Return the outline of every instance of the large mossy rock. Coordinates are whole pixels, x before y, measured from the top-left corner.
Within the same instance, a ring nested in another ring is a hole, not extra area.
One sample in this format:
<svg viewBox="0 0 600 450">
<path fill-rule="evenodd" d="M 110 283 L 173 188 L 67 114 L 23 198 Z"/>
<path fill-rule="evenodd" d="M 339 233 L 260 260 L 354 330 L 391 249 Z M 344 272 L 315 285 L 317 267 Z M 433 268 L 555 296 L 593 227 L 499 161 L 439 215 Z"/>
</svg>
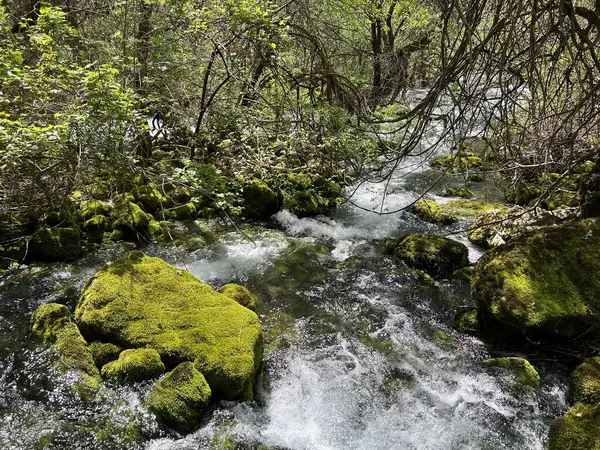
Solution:
<svg viewBox="0 0 600 450">
<path fill-rule="evenodd" d="M 470 220 L 475 219 L 478 215 L 489 212 L 506 213 L 510 209 L 498 203 L 491 203 L 479 201 L 467 200 L 462 200 L 454 200 L 447 203 L 442 207 L 442 211 L 462 219 Z"/>
<path fill-rule="evenodd" d="M 111 204 L 98 200 L 85 200 L 80 203 L 80 213 L 81 219 L 85 221 L 90 219 L 97 215 L 108 216 L 112 214 L 114 208 Z"/>
<path fill-rule="evenodd" d="M 288 174 L 282 179 L 280 187 L 284 193 L 284 208 L 299 217 L 308 217 L 326 214 L 340 203 L 342 190 L 341 186 L 337 183 L 322 176 L 300 173 L 302 174 Z"/>
<path fill-rule="evenodd" d="M 421 199 L 414 204 L 410 209 L 411 212 L 421 219 L 427 222 L 446 225 L 458 222 L 458 218 L 452 214 L 445 211 L 433 200 L 429 200 Z"/>
<path fill-rule="evenodd" d="M 136 187 L 132 192 L 136 201 L 142 205 L 146 212 L 151 212 L 155 211 L 161 208 L 168 206 L 169 199 L 152 183 L 147 184 L 147 185 Z"/>
<path fill-rule="evenodd" d="M 594 357 L 586 360 L 577 367 L 571 375 L 570 386 L 570 396 L 573 403 L 586 403 L 593 404 L 600 403 L 600 357 Z"/>
<path fill-rule="evenodd" d="M 60 367 L 64 370 L 73 370 L 77 372 L 80 378 L 74 389 L 84 398 L 92 394 L 99 386 L 100 375 L 86 342 L 75 323 L 71 319 L 71 314 L 66 306 L 54 303 L 49 303 L 38 307 L 31 317 L 31 330 L 32 336 L 53 347 L 58 355 Z"/>
<path fill-rule="evenodd" d="M 125 348 L 153 348 L 159 353 L 167 368 L 171 368 L 183 362 L 193 361 L 197 369 L 203 373 L 216 396 L 227 399 L 252 399 L 254 391 L 254 383 L 262 356 L 262 332 L 257 315 L 228 297 L 215 291 L 209 286 L 200 282 L 189 273 L 168 264 L 161 259 L 148 257 L 138 252 L 134 252 L 95 274 L 88 282 L 83 291 L 76 310 L 76 319 L 84 334 L 95 340 L 114 343 Z"/>
<path fill-rule="evenodd" d="M 560 340 L 563 344 L 565 339 L 596 339 L 600 334 L 597 324 L 600 318 L 600 245 L 600 220 L 590 219 L 582 222 L 546 228 L 524 235 L 513 241 L 486 253 L 476 266 L 471 292 L 479 305 L 479 314 L 483 329 L 494 332 L 504 331 L 514 335 L 515 328 L 540 340 Z"/>
<path fill-rule="evenodd" d="M 600 405 L 593 405 L 577 404 L 572 408 L 562 417 L 555 420 L 551 427 L 549 437 L 548 450 L 600 450 Z"/>
<path fill-rule="evenodd" d="M 179 365 L 172 371 L 159 380 L 151 390 L 147 399 L 146 406 L 168 425 L 181 431 L 190 432 L 198 425 L 211 399 L 211 389 L 204 376 L 195 367 L 192 362 L 186 362 Z"/>
<path fill-rule="evenodd" d="M 35 260 L 51 262 L 73 261 L 79 258 L 81 234 L 79 230 L 75 228 L 43 228 L 38 230 L 31 241 L 30 246 L 31 255 Z"/>
<path fill-rule="evenodd" d="M 484 361 L 484 366 L 508 376 L 508 381 L 510 389 L 517 394 L 521 394 L 531 389 L 536 390 L 540 389 L 540 376 L 534 367 L 526 359 L 515 357 L 507 357 L 503 358 L 495 358 Z"/>
<path fill-rule="evenodd" d="M 243 187 L 243 196 L 244 202 L 243 213 L 246 218 L 255 219 L 267 219 L 272 215 L 278 212 L 280 207 L 279 197 L 265 182 L 259 179 L 254 179 Z"/>
<path fill-rule="evenodd" d="M 412 268 L 422 270 L 435 277 L 451 276 L 455 271 L 468 265 L 468 249 L 464 244 L 436 235 L 413 233 L 415 234 L 409 234 L 396 241 L 389 241 L 386 245 L 386 250 L 391 254 Z"/>
<path fill-rule="evenodd" d="M 101 375 L 105 378 L 114 381 L 119 381 L 136 382 L 151 379 L 165 372 L 165 366 L 156 350 L 149 348 L 143 348 L 139 349 L 130 349 L 122 351 L 117 360 L 109 362 L 102 367 Z"/>
<path fill-rule="evenodd" d="M 124 235 L 133 237 L 146 236 L 148 235 L 148 229 L 150 222 L 150 217 L 136 204 L 130 201 L 126 198 L 123 198 L 115 203 L 115 208 L 113 214 L 114 221 L 113 219 L 112 227 L 117 230 L 121 231 Z"/>
</svg>

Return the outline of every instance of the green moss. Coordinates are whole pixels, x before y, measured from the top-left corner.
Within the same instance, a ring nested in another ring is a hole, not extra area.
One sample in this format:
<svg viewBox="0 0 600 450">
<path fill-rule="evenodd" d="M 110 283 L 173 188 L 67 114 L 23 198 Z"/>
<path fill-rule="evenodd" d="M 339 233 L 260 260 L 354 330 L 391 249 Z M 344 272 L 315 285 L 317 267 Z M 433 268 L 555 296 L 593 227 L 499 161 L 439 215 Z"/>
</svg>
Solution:
<svg viewBox="0 0 600 450">
<path fill-rule="evenodd" d="M 456 271 L 454 274 L 455 277 L 460 278 L 470 283 L 472 281 L 474 268 L 471 266 L 467 267 L 464 267 Z"/>
<path fill-rule="evenodd" d="M 72 369 L 79 373 L 80 377 L 74 388 L 84 399 L 90 398 L 99 386 L 99 373 L 86 343 L 77 326 L 72 322 L 69 310 L 63 305 L 52 303 L 48 303 L 37 308 L 31 319 L 31 334 L 45 343 L 53 346 L 59 356 L 59 363 L 63 369 Z"/>
<path fill-rule="evenodd" d="M 80 202 L 80 215 L 83 221 L 88 220 L 98 215 L 106 216 L 110 216 L 114 210 L 113 206 L 105 202 L 98 200 L 88 200 Z"/>
<path fill-rule="evenodd" d="M 253 311 L 256 311 L 256 296 L 249 290 L 245 287 L 237 284 L 226 284 L 219 289 L 218 292 L 234 300 L 241 305 Z"/>
<path fill-rule="evenodd" d="M 503 373 L 508 375 L 511 379 L 512 389 L 517 393 L 522 393 L 529 389 L 539 390 L 540 386 L 540 376 L 533 366 L 525 359 L 514 357 L 508 357 L 506 358 L 497 358 L 484 361 L 484 366 L 489 368 L 500 369 Z"/>
<path fill-rule="evenodd" d="M 475 197 L 475 195 L 467 186 L 462 186 L 457 188 L 447 188 L 444 190 L 442 195 L 446 197 L 459 197 L 465 199 L 471 199 Z"/>
<path fill-rule="evenodd" d="M 500 204 L 468 200 L 453 200 L 443 206 L 442 210 L 447 213 L 458 217 L 462 219 L 472 220 L 480 214 L 492 211 L 496 211 L 502 213 L 508 211 L 508 208 Z"/>
<path fill-rule="evenodd" d="M 190 192 L 187 188 L 183 187 L 179 187 L 181 188 L 178 188 L 173 197 L 173 198 L 176 203 L 183 204 L 190 202 L 192 198 Z"/>
<path fill-rule="evenodd" d="M 172 367 L 184 361 L 195 361 L 196 366 L 206 377 L 215 395 L 229 399 L 249 399 L 253 397 L 253 386 L 262 356 L 262 332 L 256 314 L 197 280 L 187 272 L 169 265 L 161 259 L 148 257 L 138 252 L 134 252 L 100 271 L 89 281 L 82 294 L 76 310 L 76 318 L 85 333 L 98 340 L 110 342 L 129 348 L 147 347 L 156 349 L 167 366 Z"/>
<path fill-rule="evenodd" d="M 572 408 L 562 417 L 554 421 L 551 427 L 549 435 L 548 450 L 600 450 L 600 405 L 593 405 L 577 404 Z"/>
<path fill-rule="evenodd" d="M 476 308 L 472 308 L 462 312 L 458 313 L 455 319 L 455 328 L 461 333 L 477 335 L 480 331 Z"/>
<path fill-rule="evenodd" d="M 41 261 L 64 261 L 75 260 L 79 257 L 80 251 L 80 243 L 81 235 L 79 230 L 74 228 L 43 228 L 38 230 L 31 241 L 30 246 L 31 254 L 33 258 Z"/>
<path fill-rule="evenodd" d="M 172 217 L 178 220 L 182 220 L 193 219 L 196 215 L 196 208 L 194 204 L 190 202 L 186 204 L 177 206 L 169 210 Z"/>
<path fill-rule="evenodd" d="M 142 205 L 147 212 L 151 212 L 167 206 L 168 199 L 152 182 L 144 186 L 140 186 L 135 188 L 132 193 L 136 201 Z"/>
<path fill-rule="evenodd" d="M 445 211 L 433 200 L 429 200 L 421 199 L 411 206 L 411 212 L 423 220 L 431 223 L 448 224 L 456 223 L 458 220 L 455 216 Z"/>
<path fill-rule="evenodd" d="M 125 234 L 123 236 L 131 236 L 140 234 L 144 235 L 148 235 L 148 228 L 150 221 L 149 216 L 136 204 L 126 199 L 121 199 L 115 204 L 115 208 L 113 216 L 114 220 L 112 226 Z"/>
<path fill-rule="evenodd" d="M 125 381 L 132 382 L 141 381 L 153 378 L 165 372 L 165 366 L 156 350 L 149 348 L 142 348 L 138 349 L 132 349 L 124 350 L 119 356 L 118 360 L 109 362 L 102 367 L 101 373 L 104 378 L 116 381 Z"/>
<path fill-rule="evenodd" d="M 596 404 L 600 403 L 600 357 L 595 357 L 586 360 L 575 369 L 571 376 L 570 389 L 570 395 L 573 403 L 581 403 Z"/>
<path fill-rule="evenodd" d="M 439 344 L 448 346 L 448 345 L 452 346 L 457 344 L 457 341 L 452 335 L 445 331 L 441 329 L 434 329 L 432 335 L 433 333 L 433 338 L 435 342 Z"/>
<path fill-rule="evenodd" d="M 505 238 L 512 237 L 519 233 L 519 228 L 513 222 L 510 216 L 510 211 L 500 210 L 491 210 L 478 215 L 473 224 L 469 229 L 469 233 L 468 237 L 470 242 L 485 248 L 489 248 L 497 246 L 505 242 Z"/>
<path fill-rule="evenodd" d="M 580 337 L 583 330 L 590 330 L 583 338 L 592 339 L 598 335 L 597 326 L 600 308 L 600 277 L 590 275 L 600 273 L 600 221 L 592 219 L 581 222 L 557 226 L 530 233 L 485 254 L 476 267 L 472 288 L 473 297 L 478 301 L 482 313 L 490 320 L 504 324 L 535 335 L 537 339 L 568 338 Z"/>
<path fill-rule="evenodd" d="M 88 220 L 83 223 L 82 229 L 87 232 L 103 231 L 107 229 L 109 225 L 107 217 L 103 215 L 97 215 Z"/>
<path fill-rule="evenodd" d="M 159 380 L 150 392 L 146 403 L 147 407 L 169 426 L 182 431 L 189 432 L 198 426 L 211 398 L 211 390 L 202 373 L 197 370 L 190 361 L 179 365 L 172 371 Z"/>
<path fill-rule="evenodd" d="M 423 270 L 435 277 L 448 276 L 452 275 L 458 269 L 468 265 L 468 250 L 465 245 L 437 235 L 421 234 L 409 234 L 389 245 L 387 250 L 397 258 L 405 263 L 412 268 Z"/>
<path fill-rule="evenodd" d="M 442 155 L 435 158 L 431 163 L 432 167 L 445 169 L 452 173 L 452 172 L 463 171 L 470 169 L 481 167 L 483 164 L 483 160 L 478 156 L 471 153 L 461 152 L 456 155 Z"/>
<path fill-rule="evenodd" d="M 123 350 L 120 346 L 114 344 L 101 342 L 93 342 L 89 345 L 89 349 L 92 355 L 95 365 L 100 368 L 106 364 L 117 359 Z"/>
<path fill-rule="evenodd" d="M 244 200 L 243 213 L 244 216 L 251 219 L 265 219 L 276 213 L 280 207 L 278 195 L 263 181 L 255 178 L 249 183 L 244 186 L 242 195 Z"/>
</svg>

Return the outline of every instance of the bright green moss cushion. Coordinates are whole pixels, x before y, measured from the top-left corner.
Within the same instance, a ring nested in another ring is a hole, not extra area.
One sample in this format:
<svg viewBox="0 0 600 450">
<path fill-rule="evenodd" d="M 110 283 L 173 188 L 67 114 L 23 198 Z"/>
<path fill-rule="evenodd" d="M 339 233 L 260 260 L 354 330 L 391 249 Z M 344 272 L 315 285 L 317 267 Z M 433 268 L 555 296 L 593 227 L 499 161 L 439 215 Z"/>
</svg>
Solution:
<svg viewBox="0 0 600 450">
<path fill-rule="evenodd" d="M 139 252 L 134 252 L 101 270 L 89 280 L 81 295 L 75 314 L 76 319 L 84 334 L 94 340 L 113 343 L 126 348 L 152 348 L 157 351 L 168 369 L 186 361 L 193 361 L 196 367 L 206 378 L 215 396 L 222 398 L 247 400 L 253 397 L 256 374 L 262 358 L 262 332 L 257 315 L 228 297 L 217 292 L 185 271 L 170 265 L 161 259 L 149 257 Z"/>
</svg>

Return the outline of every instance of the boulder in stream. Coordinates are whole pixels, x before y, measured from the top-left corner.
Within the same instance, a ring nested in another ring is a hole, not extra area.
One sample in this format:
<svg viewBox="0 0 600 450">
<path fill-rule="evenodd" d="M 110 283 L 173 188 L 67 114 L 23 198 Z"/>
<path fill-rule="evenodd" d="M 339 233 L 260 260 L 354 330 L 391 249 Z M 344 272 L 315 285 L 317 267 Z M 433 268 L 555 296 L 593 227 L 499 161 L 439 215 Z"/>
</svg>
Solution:
<svg viewBox="0 0 600 450">
<path fill-rule="evenodd" d="M 253 398 L 256 375 L 262 359 L 262 331 L 257 315 L 230 298 L 217 292 L 195 278 L 188 272 L 170 265 L 161 259 L 149 257 L 139 252 L 133 252 L 95 274 L 88 282 L 81 295 L 75 314 L 77 322 L 85 335 L 96 341 L 109 342 L 127 348 L 152 348 L 158 352 L 167 369 L 175 367 L 182 362 L 191 361 L 206 378 L 213 392 L 218 398 L 247 400 Z"/>
<path fill-rule="evenodd" d="M 469 264 L 467 247 L 463 244 L 437 235 L 415 233 L 408 234 L 398 240 L 391 240 L 386 243 L 386 248 L 389 253 L 410 267 L 424 271 L 435 277 L 451 276 L 457 270 Z"/>
<path fill-rule="evenodd" d="M 570 386 L 570 394 L 571 400 L 575 403 L 586 403 L 593 404 L 600 403 L 600 357 L 588 358 L 578 366 L 571 375 Z"/>
<path fill-rule="evenodd" d="M 165 366 L 156 350 L 149 348 L 141 348 L 139 349 L 130 349 L 122 351 L 117 360 L 106 363 L 102 368 L 101 374 L 104 378 L 116 381 L 136 382 L 153 378 L 165 372 Z"/>
<path fill-rule="evenodd" d="M 191 431 L 197 426 L 209 404 L 211 397 L 211 390 L 202 373 L 197 370 L 192 362 L 186 362 L 180 364 L 172 371 L 159 380 L 152 388 L 147 399 L 146 406 L 168 425 L 181 431 L 187 432 Z"/>
<path fill-rule="evenodd" d="M 549 437 L 548 450 L 595 450 L 600 449 L 600 404 L 595 405 L 577 404 L 572 408 L 563 416 L 555 420 L 551 427 Z"/>
<path fill-rule="evenodd" d="M 99 387 L 100 374 L 95 364 L 86 342 L 76 325 L 71 319 L 71 314 L 66 306 L 54 303 L 48 303 L 37 308 L 31 319 L 31 328 L 32 336 L 52 346 L 59 356 L 59 364 L 63 370 L 73 370 L 80 376 L 74 387 L 75 391 L 84 399 L 90 398 Z"/>
<path fill-rule="evenodd" d="M 81 233 L 77 228 L 41 228 L 35 234 L 30 244 L 30 252 L 32 257 L 39 261 L 58 262 L 75 260 L 79 257 Z"/>
<path fill-rule="evenodd" d="M 534 367 L 525 359 L 516 357 L 493 358 L 483 362 L 484 366 L 507 376 L 508 385 L 511 391 L 517 394 L 521 394 L 530 389 L 537 390 L 540 388 L 540 376 Z"/>
<path fill-rule="evenodd" d="M 256 311 L 256 297 L 250 290 L 243 286 L 234 283 L 230 283 L 223 286 L 218 290 L 218 292 L 234 300 L 241 305 L 253 311 Z"/>
<path fill-rule="evenodd" d="M 519 330 L 537 340 L 560 342 L 564 344 L 565 340 L 592 340 L 600 335 L 598 325 L 600 318 L 600 262 L 600 220 L 590 219 L 580 222 L 545 228 L 524 235 L 509 243 L 489 251 L 477 264 L 472 286 L 472 293 L 479 305 L 479 317 L 483 332 L 494 335 L 514 336 L 514 331 Z"/>
<path fill-rule="evenodd" d="M 427 222 L 446 225 L 458 222 L 458 218 L 452 214 L 445 211 L 433 200 L 420 199 L 410 209 L 411 212 L 421 219 Z"/>
</svg>

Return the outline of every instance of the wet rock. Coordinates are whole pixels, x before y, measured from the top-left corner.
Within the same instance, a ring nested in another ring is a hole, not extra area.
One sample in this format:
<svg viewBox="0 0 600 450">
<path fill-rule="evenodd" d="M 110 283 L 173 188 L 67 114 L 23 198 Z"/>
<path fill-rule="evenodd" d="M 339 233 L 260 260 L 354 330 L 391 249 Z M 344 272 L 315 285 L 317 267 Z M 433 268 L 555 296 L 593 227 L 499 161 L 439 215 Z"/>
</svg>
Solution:
<svg viewBox="0 0 600 450">
<path fill-rule="evenodd" d="M 497 370 L 510 378 L 509 383 L 510 389 L 517 394 L 521 394 L 525 392 L 529 389 L 538 390 L 540 387 L 540 376 L 533 366 L 526 359 L 515 357 L 508 357 L 504 358 L 497 358 L 484 361 L 483 366 Z"/>
<path fill-rule="evenodd" d="M 411 212 L 421 219 L 430 223 L 447 224 L 457 223 L 458 218 L 442 209 L 434 200 L 427 200 L 423 199 L 416 202 L 410 209 Z"/>
<path fill-rule="evenodd" d="M 243 191 L 243 197 L 244 201 L 243 214 L 246 218 L 255 219 L 267 219 L 272 215 L 279 211 L 280 205 L 279 198 L 264 181 L 255 178 L 249 183 L 244 186 Z"/>
<path fill-rule="evenodd" d="M 577 404 L 572 408 L 562 417 L 555 420 L 551 427 L 549 437 L 548 450 L 595 450 L 600 448 L 600 405 L 593 405 Z"/>
<path fill-rule="evenodd" d="M 165 372 L 165 366 L 161 360 L 160 356 L 156 350 L 149 348 L 142 348 L 140 349 L 128 349 L 120 353 L 118 360 L 109 362 L 103 366 L 101 371 L 102 377 L 115 381 L 137 382 L 153 378 Z"/>
<path fill-rule="evenodd" d="M 600 403 L 600 357 L 595 357 L 586 360 L 575 369 L 571 376 L 570 385 L 570 395 L 573 403 L 582 403 L 595 404 Z"/>
<path fill-rule="evenodd" d="M 435 277 L 451 276 L 457 270 L 468 265 L 468 250 L 464 244 L 451 240 L 441 236 L 415 233 L 416 234 L 409 234 L 398 240 L 393 240 L 387 243 L 386 248 L 387 252 L 391 254 L 412 268 L 423 270 Z"/>
<path fill-rule="evenodd" d="M 456 315 L 455 320 L 455 325 L 456 330 L 462 333 L 476 335 L 478 334 L 480 330 L 477 315 L 477 308 L 472 308 L 460 312 Z"/>
<path fill-rule="evenodd" d="M 243 286 L 236 284 L 226 284 L 219 289 L 218 292 L 234 300 L 241 305 L 253 311 L 256 311 L 256 297 L 250 290 Z"/>
<path fill-rule="evenodd" d="M 75 323 L 71 321 L 71 314 L 66 306 L 54 303 L 48 303 L 37 308 L 31 318 L 31 330 L 32 336 L 53 347 L 59 356 L 59 363 L 64 370 L 71 369 L 78 373 L 79 379 L 73 389 L 84 399 L 92 397 L 95 392 L 99 387 L 99 381 L 100 375 L 86 342 Z"/>
<path fill-rule="evenodd" d="M 36 232 L 30 244 L 30 254 L 35 260 L 51 262 L 72 261 L 78 259 L 80 252 L 80 243 L 81 235 L 79 230 L 75 228 L 42 228 Z"/>
<path fill-rule="evenodd" d="M 174 367 L 181 362 L 193 361 L 197 369 L 203 373 L 216 396 L 227 399 L 252 399 L 254 392 L 254 383 L 262 356 L 262 332 L 257 315 L 228 297 L 215 291 L 209 286 L 199 281 L 186 271 L 172 266 L 158 258 L 150 258 L 138 252 L 134 252 L 101 270 L 89 280 L 80 298 L 76 311 L 76 319 L 84 333 L 95 340 L 114 343 L 127 348 L 154 348 L 168 367 Z"/>
<path fill-rule="evenodd" d="M 280 187 L 284 193 L 284 208 L 299 217 L 308 217 L 327 214 L 331 208 L 336 207 L 340 201 L 342 189 L 340 185 L 335 182 L 318 175 L 304 174 L 288 174 L 284 179 Z"/>
<path fill-rule="evenodd" d="M 159 380 L 151 390 L 147 399 L 146 406 L 168 425 L 180 431 L 189 432 L 194 430 L 198 425 L 211 400 L 211 390 L 202 373 L 197 370 L 192 362 L 186 362 L 179 365 L 172 371 Z"/>
<path fill-rule="evenodd" d="M 600 314 L 600 278 L 592 274 L 600 273 L 600 220 L 590 219 L 585 221 L 546 228 L 524 235 L 509 243 L 488 252 L 477 264 L 472 285 L 472 296 L 478 301 L 480 322 L 486 330 L 493 334 L 498 333 L 514 336 L 514 330 L 519 330 L 542 342 L 578 338 L 584 340 L 597 338 L 600 332 L 597 327 Z M 582 330 L 590 331 L 582 336 Z"/>
</svg>

